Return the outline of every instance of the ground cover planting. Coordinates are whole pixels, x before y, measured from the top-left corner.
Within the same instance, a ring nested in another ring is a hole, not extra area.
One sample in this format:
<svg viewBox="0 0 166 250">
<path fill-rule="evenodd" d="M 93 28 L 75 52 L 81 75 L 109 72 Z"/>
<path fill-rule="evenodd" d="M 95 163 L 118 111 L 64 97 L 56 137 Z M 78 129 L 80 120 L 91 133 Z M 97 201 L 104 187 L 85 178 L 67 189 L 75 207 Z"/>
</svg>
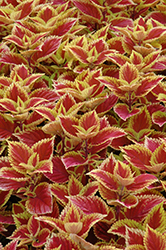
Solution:
<svg viewBox="0 0 166 250">
<path fill-rule="evenodd" d="M 166 82 L 166 2 L 161 0 L 28 0 L 0 0 L 0 11 L 0 250 L 130 250 L 166 250 Z"/>
</svg>

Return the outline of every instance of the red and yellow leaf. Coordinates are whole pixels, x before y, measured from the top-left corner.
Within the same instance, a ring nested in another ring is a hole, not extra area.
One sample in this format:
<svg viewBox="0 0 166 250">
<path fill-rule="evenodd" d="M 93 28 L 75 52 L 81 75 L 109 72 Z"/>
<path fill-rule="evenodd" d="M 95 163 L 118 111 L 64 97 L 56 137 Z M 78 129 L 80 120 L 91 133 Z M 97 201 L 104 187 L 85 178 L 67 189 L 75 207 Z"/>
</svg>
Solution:
<svg viewBox="0 0 166 250">
<path fill-rule="evenodd" d="M 102 15 L 100 9 L 95 6 L 95 5 L 90 2 L 86 0 L 87 1 L 78 0 L 74 0 L 72 1 L 77 8 L 82 12 L 87 15 L 94 18 L 97 21 L 101 19 L 102 17 Z"/>
<path fill-rule="evenodd" d="M 155 112 L 152 114 L 152 120 L 153 122 L 161 127 L 166 123 L 166 116 L 165 112 L 159 111 Z"/>
<path fill-rule="evenodd" d="M 158 180 L 154 175 L 150 174 L 142 174 L 140 175 L 135 177 L 134 182 L 135 183 L 131 183 L 133 184 L 127 186 L 128 191 L 129 190 L 136 191 L 144 189 L 146 187 L 147 187 L 153 183 L 158 182 Z"/>
<path fill-rule="evenodd" d="M 104 218 L 107 215 L 108 211 L 108 207 L 104 201 L 100 198 L 96 196 L 88 197 L 90 196 L 86 197 L 77 195 L 76 196 L 72 196 L 68 197 L 71 202 L 75 205 L 79 207 L 85 214 L 98 213 L 103 215 Z"/>
<path fill-rule="evenodd" d="M 43 214 L 52 212 L 52 200 L 51 189 L 48 183 L 45 182 L 38 184 L 36 188 L 35 186 L 34 192 L 36 197 L 30 198 L 26 201 L 26 206 L 28 211 L 32 214 Z"/>
<path fill-rule="evenodd" d="M 61 247 L 63 249 L 74 250 L 72 249 L 77 250 L 81 250 L 81 249 L 77 243 L 68 236 L 67 235 L 59 234 L 55 234 L 53 233 L 51 238 L 47 241 L 45 248 L 47 250 L 53 250 L 55 249 L 60 250 Z"/>
<path fill-rule="evenodd" d="M 72 174 L 69 179 L 68 186 L 68 191 L 69 195 L 73 196 L 79 194 L 83 188 L 83 187 L 82 183 L 77 180 Z"/>
<path fill-rule="evenodd" d="M 88 160 L 81 156 L 80 153 L 74 152 L 76 151 L 71 151 L 71 152 L 64 154 L 62 158 L 62 161 L 65 166 L 66 170 L 67 169 L 74 166 L 80 165 L 84 165 L 88 163 Z"/>
<path fill-rule="evenodd" d="M 59 202 L 63 204 L 63 206 L 67 204 L 68 202 L 68 200 L 66 196 L 68 196 L 68 191 L 67 187 L 63 185 L 59 185 L 58 183 L 55 183 L 51 185 L 51 191 L 54 197 L 55 196 Z"/>
<path fill-rule="evenodd" d="M 39 141 L 32 146 L 32 150 L 37 153 L 38 153 L 39 157 L 40 162 L 41 161 L 46 160 L 50 160 L 52 158 L 53 152 L 54 141 L 54 137 L 52 138 L 47 138 L 46 140 L 46 138 Z"/>
<path fill-rule="evenodd" d="M 121 66 L 119 73 L 119 79 L 125 83 L 123 84 L 131 84 L 129 85 L 133 84 L 139 80 L 139 74 L 137 69 L 133 64 L 129 64 L 127 61 L 123 66 Z"/>
<path fill-rule="evenodd" d="M 127 161 L 138 168 L 142 170 L 147 170 L 147 167 L 145 166 L 151 166 L 151 162 L 152 153 L 149 149 L 139 145 L 131 145 L 123 147 L 122 152 L 124 152 L 127 154 L 123 156 Z"/>
<path fill-rule="evenodd" d="M 117 113 L 121 119 L 125 120 L 134 115 L 138 114 L 140 110 L 139 109 L 135 107 L 131 107 L 131 110 L 130 110 L 128 105 L 124 103 L 119 103 L 115 105 L 114 108 L 115 113 Z"/>
<path fill-rule="evenodd" d="M 21 173 L 26 173 L 26 171 L 27 171 L 25 167 L 21 166 L 21 163 L 23 163 L 27 164 L 29 159 L 33 153 L 32 149 L 29 148 L 26 144 L 19 142 L 9 142 L 9 160 L 11 164 L 15 170 Z"/>
<path fill-rule="evenodd" d="M 143 230 L 143 226 L 139 223 L 134 220 L 126 219 L 122 220 L 120 220 L 114 223 L 108 231 L 108 233 L 118 234 L 120 236 L 125 237 L 126 235 L 126 227 L 134 229 L 138 229 Z"/>
<path fill-rule="evenodd" d="M 159 204 L 152 208 L 152 209 L 147 216 L 144 223 L 144 226 L 149 225 L 151 228 L 156 230 L 160 232 L 160 233 L 164 233 L 166 229 L 166 213 L 163 207 L 163 203 L 161 203 Z"/>
<path fill-rule="evenodd" d="M 41 46 L 38 47 L 40 47 L 40 51 L 37 51 L 37 52 L 33 54 L 32 59 L 35 62 L 40 62 L 45 60 L 50 57 L 53 53 L 55 53 L 60 45 L 61 41 L 61 38 L 60 37 L 52 36 L 48 36 L 50 37 L 46 38 Z"/>
<path fill-rule="evenodd" d="M 61 158 L 57 157 L 53 157 L 52 161 L 53 165 L 52 169 L 52 173 L 46 172 L 48 173 L 44 173 L 45 176 L 52 181 L 58 183 L 64 183 L 68 181 L 69 175 L 69 174 L 66 169 L 65 166 L 62 161 Z"/>
<path fill-rule="evenodd" d="M 161 203 L 165 200 L 164 197 L 156 195 L 136 195 L 136 196 L 138 199 L 138 205 L 129 209 L 126 209 L 125 213 L 125 217 L 132 219 L 139 222 L 143 221 L 148 215 L 151 210 L 157 205 Z"/>
<path fill-rule="evenodd" d="M 130 228 L 126 226 L 126 246 L 129 246 L 137 244 L 142 245 L 143 245 L 143 239 L 145 232 L 142 230 L 134 228 Z"/>
<path fill-rule="evenodd" d="M 36 247 L 40 247 L 42 246 L 46 243 L 48 238 L 49 238 L 50 234 L 50 233 L 49 229 L 45 228 L 41 229 L 40 231 L 33 242 L 32 241 L 32 246 L 38 248 Z"/>
<path fill-rule="evenodd" d="M 34 236 L 35 237 L 36 237 L 40 230 L 40 224 L 38 220 L 36 220 L 34 215 L 32 215 L 28 221 L 27 227 L 30 234 Z"/>
<path fill-rule="evenodd" d="M 97 169 L 91 171 L 87 174 L 95 178 L 100 183 L 108 189 L 112 191 L 116 191 L 115 192 L 118 190 L 119 184 L 116 177 L 112 174 L 103 170 Z"/>
<path fill-rule="evenodd" d="M 157 231 L 157 230 L 152 229 L 151 227 L 147 225 L 147 226 L 144 239 L 144 244 L 146 248 L 146 249 L 150 250 L 154 250 L 159 249 L 164 250 L 166 249 L 166 245 L 165 236 Z"/>
</svg>

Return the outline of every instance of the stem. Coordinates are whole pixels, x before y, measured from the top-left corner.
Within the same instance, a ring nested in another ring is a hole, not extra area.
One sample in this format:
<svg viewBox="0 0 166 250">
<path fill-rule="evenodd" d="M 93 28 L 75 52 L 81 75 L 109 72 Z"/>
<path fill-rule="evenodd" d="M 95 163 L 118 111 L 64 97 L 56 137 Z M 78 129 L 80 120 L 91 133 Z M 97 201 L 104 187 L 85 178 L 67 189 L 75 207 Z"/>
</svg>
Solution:
<svg viewBox="0 0 166 250">
<path fill-rule="evenodd" d="M 131 92 L 129 92 L 129 101 L 128 102 L 129 110 L 131 110 L 132 103 L 131 96 Z"/>
<path fill-rule="evenodd" d="M 87 138 L 85 141 L 85 157 L 87 160 L 88 154 L 88 147 Z"/>
<path fill-rule="evenodd" d="M 88 143 L 86 138 L 85 143 L 85 157 L 87 160 L 88 156 Z M 89 170 L 88 169 L 88 164 L 86 164 L 85 167 L 85 171 L 86 181 L 86 185 L 88 182 L 88 178 L 89 178 L 86 174 L 87 174 Z"/>
<path fill-rule="evenodd" d="M 118 205 L 116 208 L 116 220 L 119 220 L 119 218 L 121 207 Z"/>
</svg>

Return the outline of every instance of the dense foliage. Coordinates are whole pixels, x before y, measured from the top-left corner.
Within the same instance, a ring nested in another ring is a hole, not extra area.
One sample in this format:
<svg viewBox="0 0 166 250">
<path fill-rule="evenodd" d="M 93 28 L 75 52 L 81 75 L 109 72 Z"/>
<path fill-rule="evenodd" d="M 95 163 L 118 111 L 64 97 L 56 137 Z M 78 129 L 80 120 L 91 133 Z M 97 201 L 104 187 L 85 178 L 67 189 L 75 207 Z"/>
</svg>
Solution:
<svg viewBox="0 0 166 250">
<path fill-rule="evenodd" d="M 0 13 L 0 243 L 0 250 L 96 250 L 166 250 L 166 245 L 166 84 L 165 80 L 166 66 L 166 2 L 161 0 L 26 0 L 1 0 Z"/>
</svg>

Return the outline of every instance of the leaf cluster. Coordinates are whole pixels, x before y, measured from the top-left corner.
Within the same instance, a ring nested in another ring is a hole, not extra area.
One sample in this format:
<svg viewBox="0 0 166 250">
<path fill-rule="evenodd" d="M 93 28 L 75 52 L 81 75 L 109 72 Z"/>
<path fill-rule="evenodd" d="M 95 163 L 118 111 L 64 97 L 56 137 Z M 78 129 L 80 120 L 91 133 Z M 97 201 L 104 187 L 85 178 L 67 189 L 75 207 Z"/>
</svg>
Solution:
<svg viewBox="0 0 166 250">
<path fill-rule="evenodd" d="M 96 250 L 166 250 L 166 101 L 165 73 L 166 69 L 166 3 L 161 0 L 46 0 L 1 0 L 0 11 L 0 242 L 0 250 Z"/>
</svg>

